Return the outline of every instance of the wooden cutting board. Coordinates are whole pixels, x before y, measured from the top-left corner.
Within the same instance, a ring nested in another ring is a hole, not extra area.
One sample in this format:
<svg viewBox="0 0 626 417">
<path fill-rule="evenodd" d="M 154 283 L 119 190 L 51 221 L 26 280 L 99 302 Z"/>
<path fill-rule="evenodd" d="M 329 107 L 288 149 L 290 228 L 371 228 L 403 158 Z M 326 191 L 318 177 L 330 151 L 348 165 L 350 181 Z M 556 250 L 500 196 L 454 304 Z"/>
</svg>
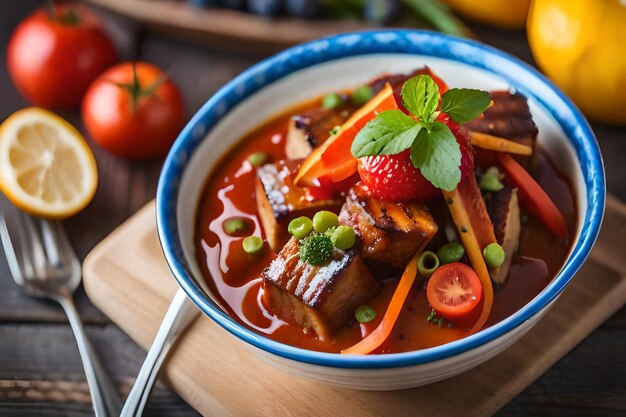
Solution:
<svg viewBox="0 0 626 417">
<path fill-rule="evenodd" d="M 492 414 L 508 402 L 622 306 L 626 301 L 626 258 L 623 251 L 623 238 L 626 234 L 626 205 L 609 196 L 602 232 L 589 259 L 548 314 L 525 336 L 501 354 L 473 370 L 445 381 L 415 389 L 389 392 L 363 392 L 331 387 L 297 378 L 277 370 L 262 362 L 233 337 L 205 316 L 198 317 L 176 348 L 162 373 L 163 380 L 202 414 L 208 416 L 388 416 L 444 416 L 452 415 L 479 416 Z M 147 348 L 151 343 L 177 285 L 164 260 L 155 230 L 154 204 L 150 203 L 110 235 L 91 252 L 84 264 L 84 282 L 87 293 L 94 303 L 141 346 Z"/>
</svg>

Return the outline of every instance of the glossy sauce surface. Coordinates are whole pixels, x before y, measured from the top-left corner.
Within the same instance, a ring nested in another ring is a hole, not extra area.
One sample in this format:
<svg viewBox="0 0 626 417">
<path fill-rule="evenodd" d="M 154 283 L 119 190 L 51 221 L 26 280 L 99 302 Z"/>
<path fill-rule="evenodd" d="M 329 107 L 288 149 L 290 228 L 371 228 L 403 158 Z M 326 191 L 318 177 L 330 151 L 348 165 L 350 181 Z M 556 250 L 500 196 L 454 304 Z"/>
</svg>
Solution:
<svg viewBox="0 0 626 417">
<path fill-rule="evenodd" d="M 377 312 L 377 317 L 366 325 L 353 321 L 331 340 L 320 341 L 313 332 L 305 333 L 300 327 L 286 323 L 274 316 L 263 304 L 261 272 L 275 256 L 267 245 L 260 253 L 251 255 L 244 252 L 241 245 L 244 236 L 251 234 L 263 236 L 257 213 L 255 194 L 256 169 L 246 160 L 249 155 L 256 152 L 266 152 L 272 162 L 285 159 L 284 150 L 289 118 L 304 108 L 299 106 L 275 118 L 248 135 L 230 151 L 209 178 L 198 208 L 195 242 L 197 259 L 204 275 L 223 308 L 234 318 L 256 332 L 290 345 L 318 351 L 337 352 L 357 342 L 376 327 L 382 318 L 396 285 L 398 277 L 391 277 L 383 282 L 383 289 L 368 305 Z M 501 321 L 525 305 L 545 287 L 563 264 L 570 247 L 569 243 L 556 238 L 535 220 L 530 217 L 523 225 L 519 256 L 514 259 L 509 281 L 505 287 L 495 291 L 494 307 L 488 325 Z M 466 336 L 472 322 L 437 325 L 427 321 L 430 310 L 426 298 L 423 281 L 418 279 L 389 338 L 375 353 L 392 353 L 416 350 L 443 344 Z M 572 190 L 567 180 L 552 165 L 540 149 L 530 172 L 552 198 L 565 217 L 571 236 L 575 229 L 576 210 Z M 223 228 L 224 221 L 233 217 L 248 218 L 249 232 L 234 237 L 226 234 Z M 523 257 L 540 258 L 546 263 L 533 261 Z M 317 101 L 305 106 L 319 105 Z"/>
</svg>

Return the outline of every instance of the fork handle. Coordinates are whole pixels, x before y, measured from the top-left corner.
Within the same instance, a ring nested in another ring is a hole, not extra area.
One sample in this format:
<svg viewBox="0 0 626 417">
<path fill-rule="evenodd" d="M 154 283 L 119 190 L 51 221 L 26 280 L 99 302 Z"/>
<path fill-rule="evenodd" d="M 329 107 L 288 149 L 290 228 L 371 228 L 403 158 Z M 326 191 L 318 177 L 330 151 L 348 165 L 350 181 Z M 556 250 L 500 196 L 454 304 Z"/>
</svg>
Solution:
<svg viewBox="0 0 626 417">
<path fill-rule="evenodd" d="M 140 371 L 121 412 L 120 417 L 140 417 L 147 402 L 160 369 L 168 354 L 178 337 L 188 326 L 197 315 L 198 310 L 182 289 L 178 289 L 169 307 Z"/>
<path fill-rule="evenodd" d="M 122 407 L 118 392 L 98 358 L 92 345 L 88 339 L 74 303 L 72 296 L 69 292 L 63 292 L 56 298 L 65 311 L 75 336 L 85 373 L 92 400 L 93 409 L 96 417 L 118 417 Z"/>
</svg>

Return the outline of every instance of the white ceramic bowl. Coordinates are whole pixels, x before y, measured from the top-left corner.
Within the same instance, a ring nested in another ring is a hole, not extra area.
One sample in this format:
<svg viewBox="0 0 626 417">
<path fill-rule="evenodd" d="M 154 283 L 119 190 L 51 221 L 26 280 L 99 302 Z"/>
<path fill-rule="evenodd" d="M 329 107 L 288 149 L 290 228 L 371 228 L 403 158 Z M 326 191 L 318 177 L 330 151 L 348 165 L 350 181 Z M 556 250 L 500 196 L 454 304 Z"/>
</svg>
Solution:
<svg viewBox="0 0 626 417">
<path fill-rule="evenodd" d="M 414 387 L 443 379 L 475 367 L 508 347 L 531 328 L 547 311 L 588 255 L 598 233 L 604 209 L 605 191 L 603 166 L 597 143 L 585 119 L 576 108 L 558 89 L 531 67 L 508 55 L 478 43 L 430 32 L 392 30 L 341 35 L 297 46 L 259 63 L 233 80 L 212 97 L 194 116 L 175 143 L 164 165 L 157 196 L 157 219 L 160 240 L 168 263 L 180 285 L 204 312 L 267 362 L 288 372 L 321 382 L 357 389 L 386 390 Z M 471 336 L 445 345 L 413 352 L 383 355 L 353 356 L 308 351 L 279 343 L 248 330 L 223 311 L 206 285 L 195 258 L 194 241 L 196 211 L 205 181 L 221 158 L 245 134 L 275 114 L 304 100 L 324 93 L 357 86 L 383 73 L 407 72 L 427 64 L 452 87 L 468 87 L 484 89 L 516 89 L 527 96 L 533 117 L 539 129 L 539 142 L 552 156 L 561 170 L 571 178 L 577 193 L 578 223 L 574 245 L 564 266 L 550 284 L 533 300 L 507 319 Z"/>
</svg>

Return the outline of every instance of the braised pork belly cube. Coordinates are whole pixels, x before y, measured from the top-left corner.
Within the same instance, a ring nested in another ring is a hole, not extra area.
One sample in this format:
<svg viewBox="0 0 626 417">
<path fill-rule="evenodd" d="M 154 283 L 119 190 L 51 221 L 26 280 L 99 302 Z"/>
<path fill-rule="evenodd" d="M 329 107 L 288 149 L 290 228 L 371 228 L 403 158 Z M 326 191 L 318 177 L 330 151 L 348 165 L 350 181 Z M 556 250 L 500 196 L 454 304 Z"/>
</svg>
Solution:
<svg viewBox="0 0 626 417">
<path fill-rule="evenodd" d="M 494 91 L 490 93 L 493 104 L 490 108 L 485 111 L 483 118 L 477 118 L 465 125 L 470 131 L 476 131 L 513 140 L 522 144 L 529 146 L 534 147 L 535 141 L 538 131 L 533 119 L 525 96 L 518 93 L 512 93 L 508 91 Z"/>
<path fill-rule="evenodd" d="M 302 159 L 307 157 L 315 147 L 319 146 L 329 138 L 331 132 L 335 127 L 343 124 L 348 118 L 354 109 L 344 105 L 337 109 L 327 109 L 320 107 L 307 110 L 300 114 L 292 117 L 290 121 L 285 150 L 288 159 Z"/>
<path fill-rule="evenodd" d="M 357 245 L 363 257 L 403 268 L 411 257 L 425 241 L 430 241 L 437 231 L 438 226 L 425 205 L 419 202 L 398 203 L 383 201 L 373 197 L 367 187 L 363 183 L 358 183 L 350 189 L 345 203 L 342 208 L 340 215 L 340 223 L 353 227 L 358 237 Z"/>
<path fill-rule="evenodd" d="M 517 252 L 519 247 L 521 232 L 521 215 L 518 200 L 517 189 L 506 187 L 501 190 L 492 194 L 487 194 L 486 204 L 489 215 L 494 227 L 494 232 L 496 239 L 503 249 L 505 253 L 505 259 L 503 263 L 500 267 L 490 270 L 490 274 L 492 279 L 496 285 L 501 286 L 505 285 L 508 278 L 513 258 Z"/>
<path fill-rule="evenodd" d="M 352 104 L 348 102 L 336 109 L 327 109 L 319 107 L 308 110 L 292 117 L 290 121 L 286 144 L 286 155 L 288 159 L 302 159 L 307 157 L 313 149 L 323 144 L 330 136 L 329 132 L 334 128 L 343 124 L 357 108 Z M 371 81 L 368 85 L 377 93 L 388 83 L 399 93 L 404 83 L 409 79 L 420 74 L 428 74 L 430 71 L 426 66 L 409 73 L 393 74 L 386 74 Z"/>
<path fill-rule="evenodd" d="M 301 326 L 305 331 L 312 330 L 322 339 L 330 337 L 334 331 L 347 323 L 354 315 L 355 310 L 360 306 L 367 303 L 379 291 L 380 286 L 367 269 L 357 251 L 353 249 L 346 251 L 335 249 L 329 262 L 323 265 L 315 266 L 301 260 L 299 256 L 300 242 L 293 236 L 262 274 L 264 281 L 264 299 L 269 308 L 281 319 Z"/>
<path fill-rule="evenodd" d="M 261 222 L 268 242 L 271 248 L 276 252 L 289 240 L 288 225 L 291 220 L 300 216 L 307 216 L 312 217 L 317 211 L 326 210 L 338 213 L 343 202 L 341 199 L 334 199 L 314 200 L 308 196 L 307 191 L 292 184 L 299 165 L 298 161 L 280 161 L 276 163 L 264 165 L 257 170 L 256 191 L 257 206 Z"/>
</svg>

